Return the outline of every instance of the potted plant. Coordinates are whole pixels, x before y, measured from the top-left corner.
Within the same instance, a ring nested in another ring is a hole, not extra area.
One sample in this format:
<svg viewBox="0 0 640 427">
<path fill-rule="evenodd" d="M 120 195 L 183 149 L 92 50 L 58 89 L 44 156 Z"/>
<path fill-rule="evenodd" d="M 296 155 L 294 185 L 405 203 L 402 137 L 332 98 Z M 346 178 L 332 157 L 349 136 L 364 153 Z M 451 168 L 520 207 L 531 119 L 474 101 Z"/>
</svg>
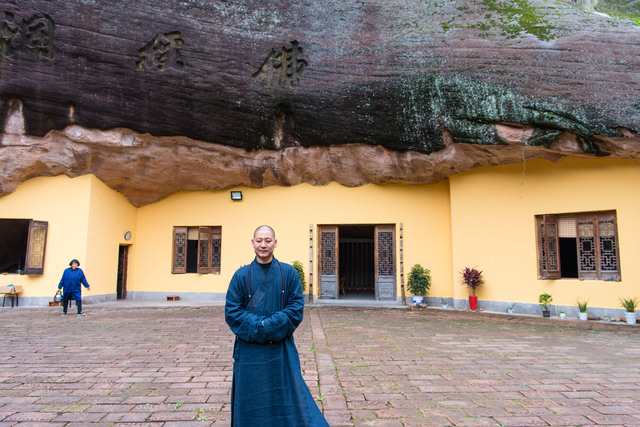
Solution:
<svg viewBox="0 0 640 427">
<path fill-rule="evenodd" d="M 408 278 L 407 288 L 413 295 L 413 299 L 414 305 L 418 306 L 422 305 L 424 296 L 426 296 L 430 288 L 432 280 L 429 269 L 424 268 L 419 264 L 415 264 L 411 269 Z"/>
<path fill-rule="evenodd" d="M 518 303 L 513 303 L 512 305 L 507 307 L 506 312 L 509 314 L 513 314 L 513 310 L 515 306 Z"/>
<path fill-rule="evenodd" d="M 553 300 L 552 295 L 547 293 L 544 293 L 539 296 L 539 304 L 542 310 L 543 317 L 550 317 L 550 310 L 549 308 L 551 304 L 550 304 Z"/>
<path fill-rule="evenodd" d="M 625 310 L 625 315 L 627 324 L 637 324 L 637 315 L 635 311 L 640 303 L 635 296 L 633 299 L 629 298 L 630 299 L 624 298 L 619 298 L 622 306 Z"/>
<path fill-rule="evenodd" d="M 558 314 L 560 319 L 566 319 L 566 312 L 562 311 L 561 310 Z"/>
<path fill-rule="evenodd" d="M 610 323 L 611 321 L 611 316 L 609 315 L 604 315 L 603 317 L 603 321 L 606 323 Z"/>
<path fill-rule="evenodd" d="M 475 295 L 475 291 L 477 287 L 484 283 L 482 277 L 482 271 L 477 270 L 477 268 L 473 268 L 465 267 L 460 273 L 462 277 L 462 283 L 466 285 L 469 291 L 469 304 L 470 310 L 475 311 L 477 310 L 477 296 Z"/>
<path fill-rule="evenodd" d="M 300 278 L 302 290 L 304 293 L 306 290 L 306 283 L 305 279 L 304 268 L 302 262 L 298 261 L 293 261 L 292 265 L 298 274 Z"/>
<path fill-rule="evenodd" d="M 441 298 L 441 302 L 442 308 L 446 310 L 448 308 L 448 304 L 447 299 L 443 298 Z"/>
<path fill-rule="evenodd" d="M 583 299 L 577 298 L 576 302 L 579 310 L 579 319 L 583 321 L 589 320 L 588 319 L 588 303 L 589 299 Z"/>
</svg>

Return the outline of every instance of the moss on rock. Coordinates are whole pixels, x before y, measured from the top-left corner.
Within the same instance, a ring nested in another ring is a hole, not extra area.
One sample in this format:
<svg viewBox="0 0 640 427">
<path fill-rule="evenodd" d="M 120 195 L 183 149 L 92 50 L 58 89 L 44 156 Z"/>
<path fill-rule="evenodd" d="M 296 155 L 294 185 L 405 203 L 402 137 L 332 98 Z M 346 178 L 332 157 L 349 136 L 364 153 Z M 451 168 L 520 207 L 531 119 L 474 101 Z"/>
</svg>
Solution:
<svg viewBox="0 0 640 427">
<path fill-rule="evenodd" d="M 500 144 L 495 132 L 494 124 L 504 122 L 535 126 L 535 131 L 525 145 L 549 145 L 557 135 L 566 130 L 587 137 L 593 135 L 620 136 L 618 129 L 605 127 L 602 122 L 589 118 L 589 113 L 581 109 L 567 109 L 560 99 L 540 101 L 529 99 L 517 93 L 494 84 L 480 82 L 461 76 L 444 77 L 440 76 L 424 75 L 405 79 L 393 90 L 397 95 L 393 98 L 391 107 L 395 111 L 397 123 L 401 129 L 400 138 L 411 149 L 422 151 L 435 151 L 443 147 L 441 132 L 445 130 L 450 133 L 456 142 L 489 145 Z M 586 144 L 584 148 L 586 152 L 593 152 L 594 146 Z"/>
<path fill-rule="evenodd" d="M 604 1 L 600 1 L 596 6 L 595 9 L 600 12 L 607 14 L 614 17 L 627 20 L 637 26 L 640 26 L 640 3 L 636 0 L 608 0 Z"/>
</svg>

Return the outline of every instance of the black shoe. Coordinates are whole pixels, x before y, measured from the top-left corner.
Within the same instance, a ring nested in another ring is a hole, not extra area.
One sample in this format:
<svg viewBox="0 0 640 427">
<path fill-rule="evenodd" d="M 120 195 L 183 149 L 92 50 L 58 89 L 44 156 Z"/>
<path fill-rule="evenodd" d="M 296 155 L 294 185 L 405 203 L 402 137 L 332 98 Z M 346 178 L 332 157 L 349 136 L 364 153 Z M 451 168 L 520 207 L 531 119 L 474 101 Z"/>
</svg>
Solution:
<svg viewBox="0 0 640 427">
<path fill-rule="evenodd" d="M 77 316 L 85 316 L 85 314 L 83 311 L 82 313 L 78 313 Z"/>
</svg>

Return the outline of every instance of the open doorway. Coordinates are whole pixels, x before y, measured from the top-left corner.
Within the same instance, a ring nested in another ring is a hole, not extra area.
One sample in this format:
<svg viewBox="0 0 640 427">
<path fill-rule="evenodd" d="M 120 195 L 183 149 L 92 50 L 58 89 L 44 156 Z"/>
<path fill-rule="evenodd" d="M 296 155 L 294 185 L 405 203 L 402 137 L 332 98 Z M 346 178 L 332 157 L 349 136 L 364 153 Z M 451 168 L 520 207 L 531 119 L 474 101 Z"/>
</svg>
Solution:
<svg viewBox="0 0 640 427">
<path fill-rule="evenodd" d="M 119 250 L 118 270 L 117 281 L 117 299 L 126 299 L 127 295 L 127 287 L 128 265 L 129 245 L 120 245 Z"/>
<path fill-rule="evenodd" d="M 375 227 L 371 225 L 356 226 L 350 225 L 348 226 L 339 226 L 339 272 L 340 276 L 339 283 L 339 299 L 368 299 L 375 300 L 375 259 L 374 240 Z"/>
<path fill-rule="evenodd" d="M 397 284 L 395 274 L 395 224 L 385 225 L 319 225 L 318 230 L 318 257 L 319 299 L 365 299 L 395 301 Z"/>
</svg>

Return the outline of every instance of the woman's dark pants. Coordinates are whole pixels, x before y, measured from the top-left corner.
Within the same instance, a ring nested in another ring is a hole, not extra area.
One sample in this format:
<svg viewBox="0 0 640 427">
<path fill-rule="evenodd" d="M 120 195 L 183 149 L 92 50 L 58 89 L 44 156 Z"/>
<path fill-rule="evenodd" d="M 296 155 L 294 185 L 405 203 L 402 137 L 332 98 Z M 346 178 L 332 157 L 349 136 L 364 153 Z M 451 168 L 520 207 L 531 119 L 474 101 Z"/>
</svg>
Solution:
<svg viewBox="0 0 640 427">
<path fill-rule="evenodd" d="M 68 309 L 69 304 L 69 300 L 65 299 L 63 303 L 63 313 L 66 314 Z M 77 312 L 79 315 L 82 311 L 82 302 L 81 300 L 77 300 L 76 303 L 77 308 Z"/>
</svg>

